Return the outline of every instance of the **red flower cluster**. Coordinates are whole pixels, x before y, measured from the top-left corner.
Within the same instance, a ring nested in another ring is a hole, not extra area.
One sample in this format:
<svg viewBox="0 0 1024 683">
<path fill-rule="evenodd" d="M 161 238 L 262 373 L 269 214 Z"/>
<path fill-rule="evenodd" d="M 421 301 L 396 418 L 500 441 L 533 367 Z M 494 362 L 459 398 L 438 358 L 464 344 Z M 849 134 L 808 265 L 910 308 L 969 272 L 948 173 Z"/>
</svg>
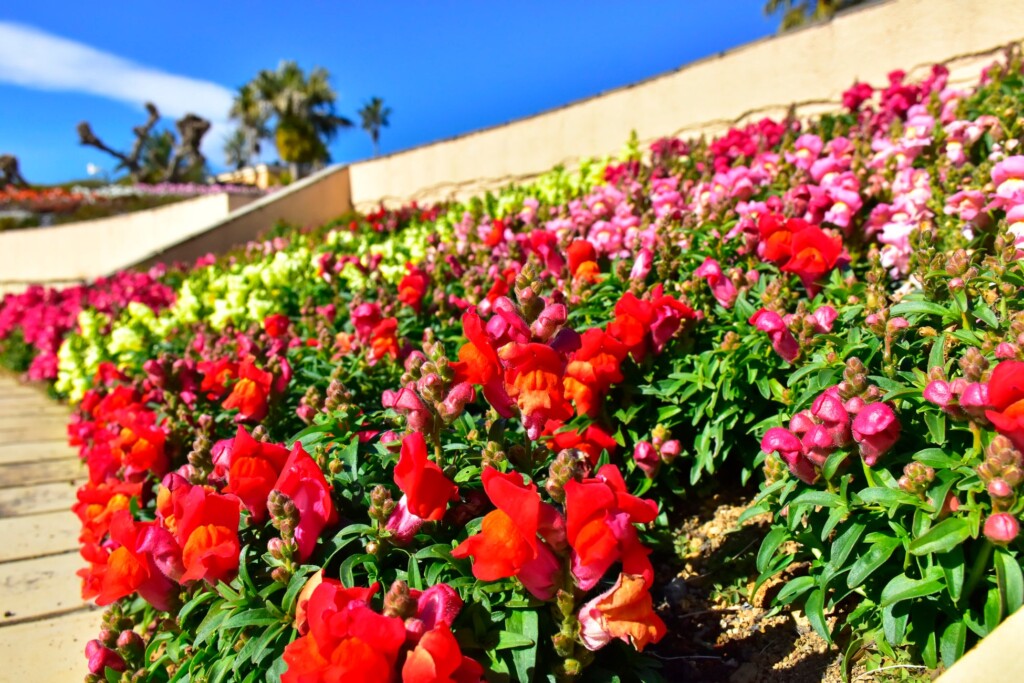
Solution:
<svg viewBox="0 0 1024 683">
<path fill-rule="evenodd" d="M 457 383 L 481 386 L 488 401 L 502 416 L 509 417 L 518 409 L 530 439 L 537 439 L 543 434 L 553 435 L 574 413 L 594 417 L 599 415 L 603 400 L 612 385 L 622 381 L 621 364 L 628 354 L 639 362 L 652 350 L 658 353 L 685 323 L 697 319 L 695 312 L 677 299 L 663 294 L 660 287 L 654 288 L 649 299 L 640 299 L 631 293 L 625 294 L 615 307 L 615 318 L 605 329 L 593 328 L 581 335 L 564 326 L 567 314 L 564 304 L 551 302 L 544 305 L 533 324 L 527 323 L 519 309 L 506 296 L 498 297 L 493 306 L 493 315 L 485 326 L 475 310 L 463 315 L 463 329 L 468 342 L 459 349 L 459 361 L 451 364 Z"/>
<path fill-rule="evenodd" d="M 398 322 L 396 318 L 384 318 L 380 306 L 376 304 L 365 303 L 355 307 L 351 314 L 351 319 L 356 332 L 356 338 L 367 350 L 367 355 L 370 365 L 374 365 L 385 357 L 397 358 L 399 354 Z"/>
<path fill-rule="evenodd" d="M 169 475 L 173 489 L 163 489 L 158 503 L 159 521 L 138 523 L 127 510 L 117 510 L 110 518 L 109 537 L 102 542 L 84 543 L 81 553 L 91 566 L 78 572 L 83 580 L 82 594 L 84 599 L 95 597 L 98 604 L 104 605 L 136 592 L 160 610 L 169 610 L 175 601 L 178 585 L 202 579 L 212 584 L 232 579 L 238 568 L 240 545 L 238 538 L 239 504 L 237 498 L 214 493 L 203 487 L 190 485 L 177 475 Z"/>
<path fill-rule="evenodd" d="M 316 578 L 318 582 L 303 609 L 302 621 L 306 632 L 285 648 L 284 660 L 288 668 L 281 678 L 283 683 L 311 683 L 325 681 L 342 681 L 356 683 L 387 683 L 400 680 L 404 683 L 480 683 L 484 670 L 478 663 L 463 655 L 450 627 L 463 604 L 455 591 L 445 584 L 438 584 L 421 593 L 396 584 L 386 597 L 384 615 L 375 611 L 369 603 L 380 586 L 345 588 L 339 580 Z"/>
<path fill-rule="evenodd" d="M 421 312 L 422 302 L 429 284 L 429 278 L 426 272 L 414 266 L 410 263 L 406 263 L 406 268 L 407 272 L 403 277 L 398 286 L 398 300 L 414 309 L 416 313 Z"/>
<path fill-rule="evenodd" d="M 276 379 L 273 373 L 257 367 L 255 356 L 249 355 L 239 362 L 223 358 L 216 360 L 201 361 L 196 368 L 202 376 L 200 388 L 210 400 L 216 400 L 228 392 L 221 406 L 226 410 L 237 410 L 236 421 L 258 422 L 267 416 L 272 397 L 283 392 L 290 379 L 290 369 L 284 359 L 280 359 L 282 372 Z"/>
<path fill-rule="evenodd" d="M 166 428 L 159 423 L 156 413 L 146 408 L 142 398 L 135 389 L 122 384 L 107 393 L 100 389 L 91 390 L 84 396 L 78 413 L 68 426 L 70 444 L 79 447 L 80 457 L 88 464 L 90 484 L 96 486 L 115 480 L 141 482 L 151 475 L 161 476 L 167 471 L 168 461 L 165 450 Z"/>
<path fill-rule="evenodd" d="M 451 554 L 457 558 L 473 557 L 473 575 L 486 582 L 515 576 L 537 599 L 550 600 L 559 588 L 559 578 L 567 564 L 577 586 L 585 591 L 594 587 L 615 563 L 621 562 L 625 573 L 641 577 L 648 588 L 653 581 L 653 569 L 647 557 L 650 551 L 641 544 L 634 524 L 652 523 L 657 514 L 657 503 L 630 495 L 618 468 L 607 464 L 593 477 L 569 481 L 564 485 L 565 507 L 564 517 L 553 505 L 542 502 L 535 484 L 516 472 L 501 473 L 490 467 L 485 468 L 482 476 L 486 493 L 497 509 L 484 516 L 480 532 L 463 541 Z"/>
<path fill-rule="evenodd" d="M 777 214 L 766 213 L 759 216 L 758 227 L 760 238 L 758 252 L 762 259 L 776 264 L 785 272 L 797 274 L 809 296 L 813 298 L 820 289 L 818 281 L 846 260 L 841 238 L 798 218 L 787 219 Z"/>
</svg>

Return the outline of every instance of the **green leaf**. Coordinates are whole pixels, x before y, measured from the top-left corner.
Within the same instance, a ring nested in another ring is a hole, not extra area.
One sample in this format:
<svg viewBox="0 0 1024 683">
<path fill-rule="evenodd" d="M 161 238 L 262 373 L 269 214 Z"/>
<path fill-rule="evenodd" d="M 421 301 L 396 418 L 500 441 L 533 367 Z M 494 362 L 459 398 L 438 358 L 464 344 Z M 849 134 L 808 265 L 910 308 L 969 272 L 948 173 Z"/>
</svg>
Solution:
<svg viewBox="0 0 1024 683">
<path fill-rule="evenodd" d="M 906 600 L 927 596 L 939 591 L 943 588 L 944 583 L 941 569 L 933 568 L 938 571 L 930 571 L 926 573 L 925 578 L 919 579 L 914 579 L 903 574 L 897 575 L 886 585 L 882 592 L 880 606 L 885 607 Z"/>
<path fill-rule="evenodd" d="M 318 568 L 312 565 L 304 565 L 297 570 L 290 579 L 284 596 L 281 605 L 283 611 L 288 614 L 293 613 L 296 598 L 308 581 L 308 575 Z"/>
<path fill-rule="evenodd" d="M 946 627 L 941 637 L 939 646 L 942 662 L 948 668 L 964 654 L 966 642 L 967 626 L 961 621 L 957 621 Z"/>
<path fill-rule="evenodd" d="M 495 650 L 499 650 L 528 647 L 536 644 L 533 639 L 521 634 L 509 631 L 503 630 L 499 632 L 498 642 L 494 647 Z"/>
<path fill-rule="evenodd" d="M 1002 609 L 1002 599 L 1001 592 L 997 585 L 988 592 L 983 610 L 984 618 L 985 635 L 990 634 L 1001 621 L 1003 616 Z"/>
<path fill-rule="evenodd" d="M 904 640 L 909 619 L 909 610 L 905 609 L 904 605 L 897 604 L 895 605 L 890 605 L 882 609 L 882 621 L 883 633 L 887 642 L 894 647 L 901 645 Z"/>
<path fill-rule="evenodd" d="M 852 523 L 849 527 L 837 536 L 831 546 L 830 563 L 836 570 L 841 569 L 866 528 L 864 524 L 860 523 Z"/>
<path fill-rule="evenodd" d="M 280 619 L 273 616 L 264 608 L 258 608 L 260 609 L 246 610 L 233 615 L 223 621 L 219 628 L 223 629 L 236 628 L 251 626 L 264 626 L 281 623 Z"/>
<path fill-rule="evenodd" d="M 935 338 L 929 353 L 928 368 L 937 367 L 944 367 L 944 353 L 946 337 L 946 333 L 943 333 Z"/>
<path fill-rule="evenodd" d="M 843 499 L 837 494 L 824 491 L 807 491 L 797 496 L 790 501 L 790 506 L 805 505 L 828 507 L 837 507 L 845 505 Z"/>
<path fill-rule="evenodd" d="M 831 635 L 823 612 L 824 602 L 824 592 L 820 589 L 816 589 L 809 596 L 805 604 L 806 615 L 815 631 L 824 639 L 831 644 L 832 641 Z"/>
<path fill-rule="evenodd" d="M 946 440 L 946 418 L 944 414 L 933 412 L 926 412 L 923 416 L 928 429 L 930 438 L 936 443 L 940 445 L 945 444 Z"/>
<path fill-rule="evenodd" d="M 866 504 L 879 504 L 887 507 L 900 504 L 917 505 L 920 501 L 915 497 L 899 489 L 894 489 L 882 486 L 864 488 L 855 494 L 860 500 Z"/>
<path fill-rule="evenodd" d="M 914 555 L 923 555 L 947 552 L 960 544 L 970 536 L 970 526 L 964 519 L 957 517 L 951 517 L 934 526 L 923 535 L 915 539 L 909 544 L 908 551 Z"/>
<path fill-rule="evenodd" d="M 814 577 L 805 575 L 794 579 L 786 583 L 775 598 L 776 602 L 787 605 L 814 586 L 815 582 Z"/>
<path fill-rule="evenodd" d="M 516 674 L 516 679 L 524 683 L 529 683 L 533 681 L 536 669 L 539 634 L 539 620 L 537 612 L 532 610 L 512 610 L 506 623 L 510 631 L 530 640 L 533 644 L 526 647 L 519 647 L 511 650 L 511 655 Z"/>
<path fill-rule="evenodd" d="M 407 580 L 409 588 L 416 590 L 423 590 L 423 584 L 418 562 L 415 555 L 410 555 L 408 565 Z"/>
<path fill-rule="evenodd" d="M 852 589 L 858 587 L 875 571 L 889 559 L 897 547 L 901 545 L 897 538 L 884 536 L 873 543 L 866 553 L 857 559 L 847 576 L 847 586 Z"/>
<path fill-rule="evenodd" d="M 1004 615 L 1007 616 L 1019 609 L 1024 601 L 1024 578 L 1020 565 L 1011 552 L 1004 548 L 996 548 L 994 560 L 997 576 L 997 581 L 1001 595 L 1004 609 Z"/>
<path fill-rule="evenodd" d="M 934 315 L 956 321 L 960 317 L 953 312 L 933 302 L 923 301 L 905 301 L 893 306 L 890 310 L 890 316 L 901 316 L 918 314 L 925 315 Z"/>
<path fill-rule="evenodd" d="M 346 447 L 337 451 L 338 458 L 344 463 L 353 481 L 358 480 L 358 451 L 359 441 L 358 436 L 355 436 Z"/>
<path fill-rule="evenodd" d="M 769 532 L 764 539 L 757 555 L 756 562 L 756 567 L 759 572 L 764 572 L 778 549 L 789 536 L 788 530 L 780 527 L 776 527 Z"/>
<path fill-rule="evenodd" d="M 974 315 L 988 326 L 994 329 L 999 327 L 998 319 L 993 311 L 986 306 L 980 305 L 974 311 Z"/>
<path fill-rule="evenodd" d="M 942 449 L 936 448 L 926 448 L 914 454 L 913 459 L 918 462 L 936 468 L 953 468 L 959 465 L 960 461 L 946 454 Z"/>
<path fill-rule="evenodd" d="M 957 546 L 950 551 L 937 556 L 938 565 L 942 567 L 948 592 L 954 603 L 959 602 L 961 595 L 964 581 L 965 571 L 965 566 L 964 555 L 962 546 Z"/>
</svg>

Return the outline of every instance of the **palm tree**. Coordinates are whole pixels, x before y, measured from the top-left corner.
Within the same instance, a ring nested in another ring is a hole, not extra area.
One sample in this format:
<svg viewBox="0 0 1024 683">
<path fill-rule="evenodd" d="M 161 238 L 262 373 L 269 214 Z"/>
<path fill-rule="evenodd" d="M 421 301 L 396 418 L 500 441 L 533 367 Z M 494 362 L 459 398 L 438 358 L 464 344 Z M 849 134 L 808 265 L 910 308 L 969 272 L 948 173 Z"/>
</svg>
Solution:
<svg viewBox="0 0 1024 683">
<path fill-rule="evenodd" d="M 866 0 L 766 0 L 764 10 L 767 15 L 782 14 L 780 31 L 786 31 L 803 25 L 809 22 L 820 21 L 829 19 L 839 12 L 855 5 L 860 4 Z"/>
<path fill-rule="evenodd" d="M 240 170 L 251 163 L 254 155 L 254 148 L 253 141 L 248 131 L 244 127 L 240 126 L 224 139 L 224 146 L 225 160 L 228 165 L 236 170 Z"/>
<path fill-rule="evenodd" d="M 381 98 L 374 97 L 357 112 L 361 119 L 361 128 L 369 134 L 373 143 L 374 157 L 379 156 L 379 141 L 381 129 L 389 126 L 389 118 L 391 111 L 390 107 L 385 107 Z"/>
<path fill-rule="evenodd" d="M 352 121 L 335 113 L 334 106 L 337 96 L 330 84 L 328 71 L 320 67 L 314 68 L 308 75 L 293 61 L 283 61 L 275 71 L 263 70 L 249 83 L 240 88 L 230 114 L 249 130 L 255 141 L 271 137 L 271 123 L 273 119 L 273 137 L 280 157 L 292 166 L 292 178 L 297 178 L 305 167 L 320 165 L 329 160 L 327 144 L 340 129 L 353 127 Z"/>
<path fill-rule="evenodd" d="M 243 131 L 248 144 L 250 157 L 258 157 L 260 153 L 262 140 L 269 138 L 271 134 L 268 125 L 272 112 L 268 103 L 261 100 L 254 84 L 250 83 L 240 87 L 229 111 L 229 118 L 239 121 L 239 130 Z"/>
</svg>

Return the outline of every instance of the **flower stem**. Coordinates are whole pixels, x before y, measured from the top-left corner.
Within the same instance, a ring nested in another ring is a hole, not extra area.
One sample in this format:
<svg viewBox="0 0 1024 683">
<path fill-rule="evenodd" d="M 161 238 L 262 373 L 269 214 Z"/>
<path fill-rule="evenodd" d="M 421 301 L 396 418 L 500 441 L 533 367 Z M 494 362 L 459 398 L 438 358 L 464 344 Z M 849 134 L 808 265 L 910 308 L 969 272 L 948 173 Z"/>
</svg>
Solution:
<svg viewBox="0 0 1024 683">
<path fill-rule="evenodd" d="M 983 539 L 983 545 L 972 566 L 961 599 L 963 603 L 967 602 L 983 576 L 986 569 L 993 550 L 993 544 L 987 539 Z"/>
</svg>

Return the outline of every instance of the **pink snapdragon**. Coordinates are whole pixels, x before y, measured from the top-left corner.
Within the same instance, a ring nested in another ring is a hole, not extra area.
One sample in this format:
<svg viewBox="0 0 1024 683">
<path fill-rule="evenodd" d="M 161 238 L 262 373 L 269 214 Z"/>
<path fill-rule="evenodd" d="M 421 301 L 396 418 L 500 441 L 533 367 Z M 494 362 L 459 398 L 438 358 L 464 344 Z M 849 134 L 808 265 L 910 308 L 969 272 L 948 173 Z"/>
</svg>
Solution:
<svg viewBox="0 0 1024 683">
<path fill-rule="evenodd" d="M 733 283 L 723 272 L 719 264 L 715 259 L 708 257 L 694 272 L 694 276 L 702 278 L 708 283 L 714 297 L 724 308 L 728 309 L 732 307 L 738 295 L 738 291 Z"/>
</svg>

